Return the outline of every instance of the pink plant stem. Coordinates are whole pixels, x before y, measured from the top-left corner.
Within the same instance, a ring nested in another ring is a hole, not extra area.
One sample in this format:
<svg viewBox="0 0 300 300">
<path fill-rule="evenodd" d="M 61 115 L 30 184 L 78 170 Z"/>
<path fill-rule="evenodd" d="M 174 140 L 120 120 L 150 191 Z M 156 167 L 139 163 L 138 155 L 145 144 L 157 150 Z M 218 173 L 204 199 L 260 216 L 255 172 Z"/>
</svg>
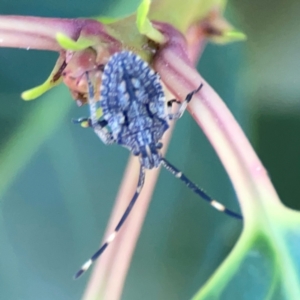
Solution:
<svg viewBox="0 0 300 300">
<path fill-rule="evenodd" d="M 159 168 L 146 173 L 146 179 L 144 187 L 134 208 L 115 242 L 107 249 L 105 254 L 97 261 L 82 300 L 94 300 L 98 299 L 109 300 L 116 300 L 120 299 L 124 284 L 136 243 L 142 227 L 159 172 Z M 127 166 L 125 173 L 105 235 L 108 236 L 113 230 L 121 215 L 125 210 L 135 190 L 138 177 L 138 163 L 136 159 L 131 158 Z M 205 44 L 203 36 L 198 38 L 198 43 L 193 43 L 189 49 L 189 57 L 191 62 L 195 63 L 202 52 Z M 165 153 L 172 133 L 172 128 L 169 129 L 163 139 L 164 146 L 163 150 L 163 154 Z M 165 96 L 169 99 L 174 97 L 168 92 Z M 183 99 L 186 95 L 181 95 L 179 99 Z"/>
<path fill-rule="evenodd" d="M 103 256 L 97 261 L 92 275 L 82 299 L 85 300 L 94 300 L 98 299 L 109 300 L 117 300 L 121 298 L 121 295 L 134 250 L 150 203 L 152 194 L 159 174 L 159 168 L 146 172 L 146 180 L 142 191 L 137 202 L 115 242 L 110 245 Z M 139 161 L 132 156 L 129 160 L 124 176 L 106 232 L 105 237 L 109 235 L 113 231 L 121 216 L 125 210 L 135 191 L 138 179 L 139 165 Z M 163 138 L 164 147 L 163 150 L 163 156 L 166 151 L 172 132 L 172 128 L 170 128 Z"/>
<path fill-rule="evenodd" d="M 156 59 L 154 65 L 166 85 L 173 94 L 180 98 L 190 91 L 198 87 L 201 82 L 205 85 L 198 94 L 194 96 L 189 106 L 189 111 L 206 135 L 217 153 L 227 172 L 233 184 L 239 199 L 242 211 L 248 211 L 246 216 L 253 220 L 255 215 L 260 212 L 257 208 L 265 201 L 273 201 L 273 204 L 281 205 L 279 199 L 266 171 L 240 127 L 220 97 L 200 75 L 190 63 L 187 63 L 187 59 L 181 48 L 171 42 L 169 47 L 167 46 L 162 49 Z"/>
<path fill-rule="evenodd" d="M 0 47 L 12 47 L 36 49 L 59 51 L 61 48 L 58 44 L 55 39 L 57 32 L 63 33 L 74 39 L 77 39 L 80 33 L 84 20 L 66 19 L 47 18 L 16 16 L 0 16 Z"/>
</svg>

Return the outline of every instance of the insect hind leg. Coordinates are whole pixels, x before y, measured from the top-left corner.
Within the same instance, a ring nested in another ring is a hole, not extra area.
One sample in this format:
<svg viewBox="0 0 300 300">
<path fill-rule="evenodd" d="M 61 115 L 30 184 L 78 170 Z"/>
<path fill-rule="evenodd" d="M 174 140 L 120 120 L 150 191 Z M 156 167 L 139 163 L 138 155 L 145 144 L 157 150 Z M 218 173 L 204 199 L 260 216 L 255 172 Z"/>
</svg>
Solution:
<svg viewBox="0 0 300 300">
<path fill-rule="evenodd" d="M 117 234 L 126 220 L 136 202 L 141 191 L 144 183 L 145 177 L 145 169 L 141 164 L 137 187 L 135 193 L 121 218 L 114 230 L 108 237 L 104 243 L 92 256 L 87 262 L 83 264 L 80 270 L 75 274 L 74 279 L 78 278 L 89 269 L 89 268 L 99 257 L 105 250 L 109 245 L 115 238 Z"/>
<path fill-rule="evenodd" d="M 161 158 L 161 162 L 163 166 L 177 178 L 181 180 L 186 186 L 203 199 L 208 202 L 211 206 L 217 210 L 237 219 L 243 219 L 243 217 L 239 214 L 232 211 L 228 209 L 222 204 L 211 197 L 202 189 L 200 188 L 189 179 L 180 171 L 164 158 Z"/>
<path fill-rule="evenodd" d="M 176 120 L 180 118 L 183 114 L 186 109 L 188 104 L 191 100 L 193 96 L 193 95 L 200 91 L 200 90 L 203 86 L 203 84 L 202 82 L 196 90 L 194 90 L 188 94 L 183 102 L 181 102 L 175 99 L 173 99 L 167 102 L 169 120 Z M 171 113 L 171 108 L 174 102 L 180 105 L 178 110 L 175 114 Z"/>
</svg>

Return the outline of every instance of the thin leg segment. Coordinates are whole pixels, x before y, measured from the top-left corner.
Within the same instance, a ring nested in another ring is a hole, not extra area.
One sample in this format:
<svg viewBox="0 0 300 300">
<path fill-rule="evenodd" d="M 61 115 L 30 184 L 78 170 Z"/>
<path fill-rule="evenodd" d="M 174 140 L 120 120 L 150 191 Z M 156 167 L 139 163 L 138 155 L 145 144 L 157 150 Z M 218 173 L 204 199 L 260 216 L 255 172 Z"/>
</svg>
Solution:
<svg viewBox="0 0 300 300">
<path fill-rule="evenodd" d="M 72 119 L 72 122 L 75 124 L 79 124 L 83 127 L 93 127 L 92 124 L 92 122 L 90 118 L 86 117 L 82 117 L 77 119 Z M 108 124 L 106 120 L 102 119 L 104 120 L 98 120 L 97 124 L 101 127 L 101 129 L 105 128 Z"/>
<path fill-rule="evenodd" d="M 172 119 L 171 115 L 172 116 L 173 116 L 172 111 L 172 107 L 174 103 L 179 104 L 177 105 L 181 105 L 181 102 L 176 99 L 172 99 L 168 101 L 167 102 L 167 110 L 169 118 L 170 119 Z"/>
<path fill-rule="evenodd" d="M 75 274 L 74 279 L 76 279 L 80 277 L 84 272 L 86 272 L 93 263 L 105 250 L 108 246 L 115 238 L 118 232 L 124 223 L 131 211 L 142 189 L 144 183 L 145 177 L 145 169 L 141 164 L 140 169 L 139 178 L 136 190 L 134 195 L 119 222 L 115 228 L 114 232 L 109 235 L 104 244 L 100 247 L 86 263 L 82 265 L 81 269 Z"/>
<path fill-rule="evenodd" d="M 168 110 L 168 115 L 170 120 L 176 120 L 180 118 L 183 114 L 186 109 L 188 104 L 191 100 L 194 94 L 200 91 L 200 90 L 203 86 L 203 83 L 201 83 L 199 87 L 195 90 L 191 92 L 186 96 L 185 100 L 181 103 L 177 100 L 175 99 L 173 99 L 167 102 Z M 177 113 L 172 114 L 170 110 L 172 105 L 174 102 L 179 103 L 180 103 L 180 105 Z"/>
<path fill-rule="evenodd" d="M 184 182 L 186 186 L 203 199 L 209 203 L 213 207 L 219 211 L 224 213 L 232 217 L 239 219 L 243 219 L 242 216 L 228 209 L 222 204 L 215 200 L 207 194 L 204 190 L 200 188 L 189 179 L 179 170 L 164 158 L 161 158 L 161 162 L 163 166 L 177 178 Z"/>
<path fill-rule="evenodd" d="M 96 102 L 97 102 L 94 96 L 94 88 L 89 76 L 88 72 L 86 72 L 86 76 L 88 84 L 88 99 L 90 111 L 90 116 L 89 120 L 91 123 L 91 128 L 92 126 L 95 132 L 103 142 L 105 144 L 110 144 L 114 143 L 114 139 L 112 135 L 105 127 L 101 126 L 98 120 L 97 111 L 97 106 Z"/>
</svg>

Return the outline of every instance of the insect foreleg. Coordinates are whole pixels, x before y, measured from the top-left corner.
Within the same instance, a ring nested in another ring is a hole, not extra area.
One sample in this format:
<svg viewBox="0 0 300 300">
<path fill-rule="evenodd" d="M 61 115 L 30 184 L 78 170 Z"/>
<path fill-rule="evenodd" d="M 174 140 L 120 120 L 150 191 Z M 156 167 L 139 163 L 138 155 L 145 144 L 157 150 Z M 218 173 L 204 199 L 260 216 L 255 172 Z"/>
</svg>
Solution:
<svg viewBox="0 0 300 300">
<path fill-rule="evenodd" d="M 168 110 L 168 114 L 169 120 L 176 120 L 180 118 L 183 114 L 186 109 L 188 104 L 191 100 L 194 94 L 198 92 L 203 86 L 202 82 L 199 87 L 195 90 L 193 91 L 188 94 L 183 102 L 179 102 L 178 100 L 174 99 L 171 100 L 167 102 Z M 171 110 L 172 105 L 174 102 L 180 104 L 179 108 L 177 112 L 173 114 L 170 110 Z"/>
</svg>

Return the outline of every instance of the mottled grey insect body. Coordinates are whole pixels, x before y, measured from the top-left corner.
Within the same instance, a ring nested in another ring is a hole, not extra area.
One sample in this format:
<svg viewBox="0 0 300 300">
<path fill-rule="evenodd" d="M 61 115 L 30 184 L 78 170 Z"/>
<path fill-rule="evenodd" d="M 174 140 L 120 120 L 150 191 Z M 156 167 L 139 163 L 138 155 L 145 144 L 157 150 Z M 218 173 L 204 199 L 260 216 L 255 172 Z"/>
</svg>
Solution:
<svg viewBox="0 0 300 300">
<path fill-rule="evenodd" d="M 142 59 L 130 52 L 122 52 L 113 56 L 105 66 L 102 78 L 100 105 L 103 111 L 103 117 L 107 122 L 115 142 L 127 148 L 135 155 L 140 156 L 141 164 L 148 169 L 158 167 L 161 162 L 161 157 L 158 150 L 162 147 L 160 141 L 165 131 L 169 128 L 168 121 L 169 119 L 166 113 L 165 98 L 158 74 L 153 71 Z"/>
<path fill-rule="evenodd" d="M 79 118 L 75 123 L 87 122 L 89 127 L 93 128 L 95 132 L 105 144 L 117 143 L 129 149 L 133 154 L 140 157 L 140 169 L 138 183 L 134 194 L 121 218 L 113 231 L 102 245 L 81 268 L 75 275 L 75 279 L 80 277 L 106 249 L 115 238 L 130 213 L 142 190 L 145 177 L 145 169 L 157 168 L 160 164 L 187 186 L 191 190 L 219 211 L 238 219 L 243 219 L 240 215 L 228 209 L 209 195 L 195 184 L 182 172 L 161 156 L 159 149 L 162 147 L 161 139 L 165 131 L 169 128 L 168 121 L 180 118 L 194 94 L 199 92 L 203 84 L 188 94 L 183 102 L 173 99 L 166 102 L 159 76 L 152 70 L 148 64 L 135 54 L 131 52 L 123 51 L 112 56 L 104 68 L 100 93 L 100 102 L 95 99 L 94 87 L 88 73 L 86 73 L 89 95 L 90 118 Z M 180 106 L 176 113 L 172 113 L 171 109 L 174 102 Z M 102 109 L 102 118 L 98 119 L 97 109 L 100 105 Z"/>
</svg>

